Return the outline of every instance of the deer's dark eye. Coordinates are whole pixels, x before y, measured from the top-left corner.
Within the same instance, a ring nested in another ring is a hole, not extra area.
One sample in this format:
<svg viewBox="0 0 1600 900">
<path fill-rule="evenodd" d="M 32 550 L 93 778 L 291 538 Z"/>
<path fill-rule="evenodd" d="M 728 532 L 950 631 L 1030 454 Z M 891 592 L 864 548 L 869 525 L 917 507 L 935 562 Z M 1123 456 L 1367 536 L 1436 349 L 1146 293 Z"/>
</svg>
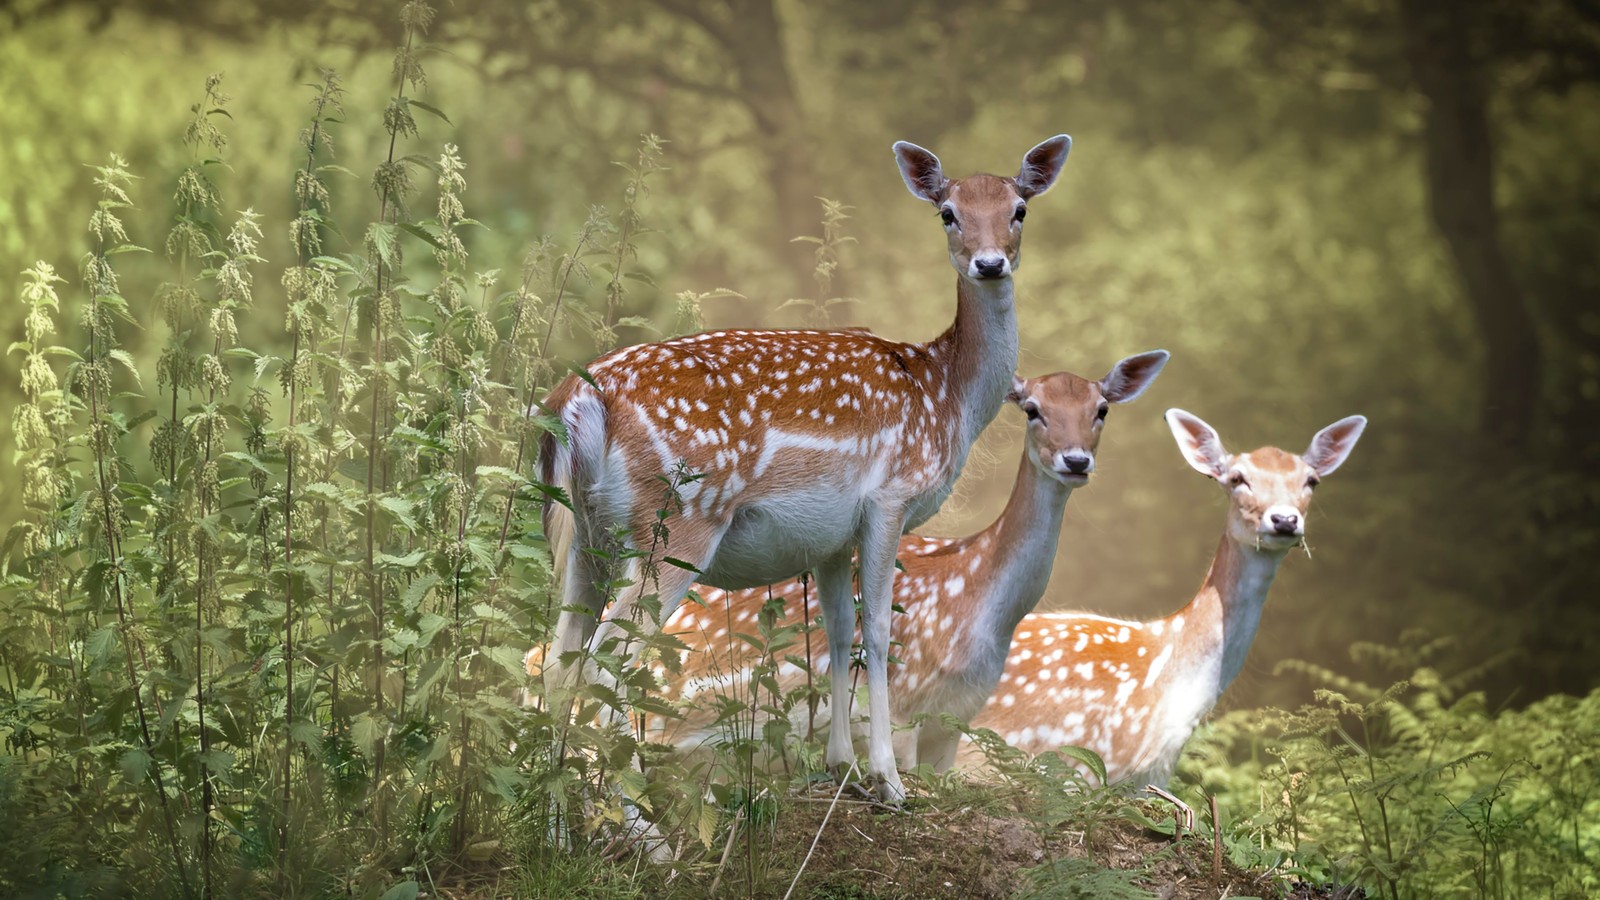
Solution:
<svg viewBox="0 0 1600 900">
<path fill-rule="evenodd" d="M 954 225 L 956 221 L 955 213 L 949 208 L 940 208 L 940 215 L 944 225 L 949 226 Z"/>
<path fill-rule="evenodd" d="M 1016 208 L 1014 215 L 1014 219 L 1019 222 L 1025 219 L 1027 211 L 1027 207 L 1025 205 L 1021 205 Z"/>
<path fill-rule="evenodd" d="M 1309 490 L 1314 490 L 1320 482 L 1320 478 L 1314 475 L 1307 478 L 1306 487 Z"/>
<path fill-rule="evenodd" d="M 1230 474 L 1228 481 L 1229 485 L 1236 488 L 1242 486 L 1248 487 L 1248 481 L 1242 473 L 1236 471 Z"/>
<path fill-rule="evenodd" d="M 1040 415 L 1038 408 L 1031 403 L 1023 406 L 1023 411 L 1030 422 L 1040 420 Z"/>
<path fill-rule="evenodd" d="M 1109 410 L 1109 405 L 1101 405 L 1097 411 L 1097 420 L 1104 422 L 1108 414 Z"/>
</svg>

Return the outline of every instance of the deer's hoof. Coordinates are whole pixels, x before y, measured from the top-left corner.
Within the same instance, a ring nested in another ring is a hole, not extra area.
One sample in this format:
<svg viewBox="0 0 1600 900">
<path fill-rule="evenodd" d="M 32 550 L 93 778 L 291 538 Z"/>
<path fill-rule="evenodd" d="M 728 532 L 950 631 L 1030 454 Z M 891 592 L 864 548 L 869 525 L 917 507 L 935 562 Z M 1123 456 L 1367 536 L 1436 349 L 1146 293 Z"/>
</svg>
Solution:
<svg viewBox="0 0 1600 900">
<path fill-rule="evenodd" d="M 875 791 L 880 802 L 886 805 L 898 808 L 903 806 L 907 798 L 907 793 L 897 774 L 893 774 L 887 777 L 878 777 Z"/>
</svg>

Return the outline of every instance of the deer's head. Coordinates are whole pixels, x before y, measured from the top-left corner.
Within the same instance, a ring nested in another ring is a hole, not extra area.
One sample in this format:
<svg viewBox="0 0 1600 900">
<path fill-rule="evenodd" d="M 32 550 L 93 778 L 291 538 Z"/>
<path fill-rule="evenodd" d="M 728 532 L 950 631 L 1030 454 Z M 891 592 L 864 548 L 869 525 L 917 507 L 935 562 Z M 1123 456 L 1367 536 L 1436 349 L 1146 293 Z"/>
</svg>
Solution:
<svg viewBox="0 0 1600 900">
<path fill-rule="evenodd" d="M 1363 416 L 1349 416 L 1317 432 L 1305 453 L 1298 455 L 1269 446 L 1246 453 L 1230 454 L 1225 450 L 1216 431 L 1198 417 L 1179 409 L 1170 409 L 1165 416 L 1181 452 L 1192 467 L 1221 484 L 1231 497 L 1228 533 L 1233 540 L 1249 548 L 1283 553 L 1302 542 L 1305 532 L 1307 508 L 1317 483 L 1344 463 L 1367 423 Z"/>
<path fill-rule="evenodd" d="M 1100 381 L 1091 381 L 1063 371 L 1033 379 L 1016 378 L 1006 399 L 1019 407 L 1027 418 L 1026 451 L 1031 462 L 1047 475 L 1073 488 L 1085 484 L 1095 468 L 1095 456 L 1110 405 L 1136 400 L 1153 382 L 1171 356 L 1166 350 L 1156 350 L 1121 359 Z"/>
<path fill-rule="evenodd" d="M 1048 190 L 1060 173 L 1071 146 L 1071 137 L 1060 134 L 1037 145 L 1026 154 L 1016 177 L 975 174 L 955 181 L 945 177 L 939 159 L 932 153 L 907 141 L 893 144 L 901 173 L 912 195 L 932 203 L 937 208 L 947 234 L 951 261 L 960 275 L 975 282 L 1008 279 L 1019 262 L 1022 228 L 1030 200 Z"/>
</svg>

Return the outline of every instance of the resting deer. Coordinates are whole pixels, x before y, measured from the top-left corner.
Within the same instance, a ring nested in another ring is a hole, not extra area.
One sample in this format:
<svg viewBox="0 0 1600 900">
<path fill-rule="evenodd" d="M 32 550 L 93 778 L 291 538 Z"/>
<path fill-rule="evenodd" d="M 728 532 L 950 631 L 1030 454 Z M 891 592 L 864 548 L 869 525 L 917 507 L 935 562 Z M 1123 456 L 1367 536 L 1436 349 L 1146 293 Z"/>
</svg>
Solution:
<svg viewBox="0 0 1600 900">
<path fill-rule="evenodd" d="M 1105 760 L 1108 780 L 1163 785 L 1170 779 L 1184 743 L 1240 671 L 1256 632 L 1267 593 L 1283 559 L 1304 541 L 1307 508 L 1317 482 L 1343 464 L 1365 427 L 1366 418 L 1351 415 L 1318 432 L 1302 456 L 1271 447 L 1230 456 L 1211 427 L 1190 413 L 1173 408 L 1165 416 L 1181 452 L 1192 467 L 1221 484 L 1231 497 L 1225 528 L 1210 570 L 1194 600 L 1172 616 L 1147 622 L 1114 619 L 1080 613 L 1037 613 L 1025 617 L 1017 629 L 998 691 L 972 725 L 994 730 L 1010 744 L 1033 754 L 1068 744 L 1093 749 Z M 968 744 L 960 750 L 962 763 L 983 761 Z"/>
<path fill-rule="evenodd" d="M 763 585 L 812 570 L 834 656 L 847 656 L 855 630 L 850 561 L 859 550 L 869 698 L 869 775 L 889 803 L 904 800 L 891 748 L 887 690 L 889 611 L 895 547 L 901 533 L 930 517 L 947 497 L 977 435 L 999 410 L 1017 362 L 1018 336 L 1012 285 L 1028 203 L 1053 185 L 1069 153 L 1070 138 L 1059 134 L 1028 151 L 1015 178 L 981 174 L 950 181 L 933 153 L 904 142 L 893 145 L 902 176 L 913 195 L 938 207 L 957 279 L 955 324 L 928 343 L 901 343 L 856 331 L 720 331 L 616 350 L 590 363 L 587 379 L 568 376 L 546 399 L 568 437 L 543 439 L 542 479 L 567 491 L 572 508 L 547 503 L 545 525 L 561 578 L 563 607 L 553 649 L 559 667 L 610 644 L 629 658 L 637 654 L 619 621 L 647 633 L 660 629 L 640 604 L 641 597 L 657 594 L 663 620 L 672 614 L 695 579 L 727 589 Z M 650 580 L 636 558 L 626 574 L 632 581 L 602 618 L 608 574 L 592 552 L 620 528 L 634 547 L 687 562 L 694 570 L 667 564 Z M 648 537 L 663 499 L 662 473 L 684 467 L 699 478 L 675 483 L 678 508 L 665 547 L 652 547 Z M 855 761 L 848 733 L 829 743 L 828 763 L 842 769 Z M 834 693 L 842 698 L 850 686 L 843 670 L 835 674 Z M 590 663 L 585 677 L 611 680 Z"/>
<path fill-rule="evenodd" d="M 891 626 L 901 664 L 890 667 L 890 711 L 896 727 L 896 756 L 906 769 L 925 762 L 942 771 L 954 763 L 960 732 L 944 728 L 937 719 L 946 712 L 965 722 L 978 713 L 999 681 L 1014 628 L 1042 597 L 1056 556 L 1064 509 L 1074 490 L 1089 482 L 1110 404 L 1134 401 L 1151 385 L 1170 356 L 1159 350 L 1125 358 L 1098 382 L 1063 372 L 1032 379 L 1016 379 L 1007 398 L 1028 418 L 1024 447 L 1011 497 L 1003 513 L 987 528 L 966 538 L 948 539 L 909 535 L 898 542 L 899 573 L 894 581 L 893 602 L 903 611 Z M 801 619 L 802 584 L 793 580 L 770 587 L 732 592 L 701 589 L 704 605 L 684 604 L 665 627 L 686 645 L 680 674 L 666 677 L 664 696 L 691 699 L 728 687 L 743 690 L 759 655 L 733 634 L 754 634 L 769 595 L 788 599 L 776 626 Z M 661 720 L 663 740 L 688 750 L 716 736 L 715 704 L 690 704 L 682 720 Z M 776 682 L 786 695 L 806 686 L 811 675 L 791 662 L 777 667 Z M 823 706 L 814 720 L 809 706 L 795 709 L 796 726 L 833 725 L 830 706 Z M 830 652 L 811 661 L 819 673 L 839 657 Z"/>
</svg>

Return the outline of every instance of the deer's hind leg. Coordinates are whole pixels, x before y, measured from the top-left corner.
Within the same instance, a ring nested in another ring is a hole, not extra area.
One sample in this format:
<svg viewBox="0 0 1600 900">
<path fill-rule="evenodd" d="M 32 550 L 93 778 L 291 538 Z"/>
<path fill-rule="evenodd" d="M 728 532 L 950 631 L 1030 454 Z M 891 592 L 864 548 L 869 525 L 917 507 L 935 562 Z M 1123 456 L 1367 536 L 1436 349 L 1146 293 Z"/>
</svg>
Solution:
<svg viewBox="0 0 1600 900">
<path fill-rule="evenodd" d="M 656 634 L 675 611 L 697 579 L 699 572 L 709 568 L 727 527 L 726 523 L 699 519 L 674 521 L 668 541 L 627 562 L 627 583 L 594 630 L 588 642 L 591 666 L 599 655 L 620 657 L 620 667 L 626 669 L 636 663 L 647 639 Z M 594 666 L 595 681 L 615 688 L 615 679 L 605 674 L 603 667 Z M 667 556 L 689 563 L 691 569 L 666 561 Z"/>
</svg>

